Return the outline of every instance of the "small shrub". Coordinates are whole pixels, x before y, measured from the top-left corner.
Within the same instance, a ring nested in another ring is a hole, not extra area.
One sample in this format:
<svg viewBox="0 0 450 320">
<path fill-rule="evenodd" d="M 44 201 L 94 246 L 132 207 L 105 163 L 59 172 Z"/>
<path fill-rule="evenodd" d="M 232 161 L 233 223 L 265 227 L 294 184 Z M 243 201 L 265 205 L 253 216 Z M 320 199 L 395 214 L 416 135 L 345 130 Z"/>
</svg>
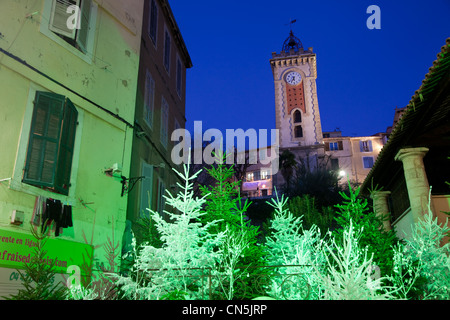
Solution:
<svg viewBox="0 0 450 320">
<path fill-rule="evenodd" d="M 36 241 L 36 246 L 34 249 L 34 253 L 28 263 L 24 263 L 23 270 L 17 270 L 22 281 L 23 288 L 20 289 L 17 294 L 6 297 L 5 298 L 9 300 L 62 300 L 66 298 L 67 294 L 67 289 L 63 283 L 54 283 L 54 278 L 56 274 L 54 267 L 55 265 L 55 261 L 51 264 L 43 263 L 47 254 L 45 247 L 47 240 L 46 234 L 40 232 L 31 227 L 31 232 Z"/>
<path fill-rule="evenodd" d="M 412 235 L 405 240 L 405 244 L 396 247 L 394 263 L 394 270 L 390 279 L 399 289 L 399 297 L 405 299 L 433 299 L 446 300 L 450 299 L 450 244 L 448 243 L 441 245 L 444 238 L 450 231 L 446 223 L 441 226 L 433 215 L 429 207 L 427 214 L 412 226 Z"/>
</svg>

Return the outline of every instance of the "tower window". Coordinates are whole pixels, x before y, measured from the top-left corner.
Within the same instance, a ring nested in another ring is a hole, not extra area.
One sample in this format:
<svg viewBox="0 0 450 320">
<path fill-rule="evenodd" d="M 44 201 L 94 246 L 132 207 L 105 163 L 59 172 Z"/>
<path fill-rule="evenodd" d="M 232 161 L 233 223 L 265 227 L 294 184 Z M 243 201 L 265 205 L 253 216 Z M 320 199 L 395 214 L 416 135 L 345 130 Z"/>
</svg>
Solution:
<svg viewBox="0 0 450 320">
<path fill-rule="evenodd" d="M 296 110 L 294 113 L 294 123 L 300 123 L 302 120 L 301 114 L 299 110 Z"/>
<path fill-rule="evenodd" d="M 303 137 L 303 132 L 302 127 L 301 125 L 297 125 L 294 130 L 295 138 L 299 138 Z"/>
</svg>

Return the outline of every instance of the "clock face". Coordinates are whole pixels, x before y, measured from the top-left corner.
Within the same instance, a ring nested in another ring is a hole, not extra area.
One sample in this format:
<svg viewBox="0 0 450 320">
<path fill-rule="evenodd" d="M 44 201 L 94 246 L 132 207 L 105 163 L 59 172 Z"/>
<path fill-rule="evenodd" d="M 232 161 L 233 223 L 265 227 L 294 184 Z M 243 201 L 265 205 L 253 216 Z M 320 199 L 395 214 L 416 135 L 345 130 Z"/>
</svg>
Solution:
<svg viewBox="0 0 450 320">
<path fill-rule="evenodd" d="M 292 85 L 297 85 L 301 80 L 301 75 L 297 72 L 291 72 L 287 74 L 286 78 L 286 82 Z"/>
</svg>

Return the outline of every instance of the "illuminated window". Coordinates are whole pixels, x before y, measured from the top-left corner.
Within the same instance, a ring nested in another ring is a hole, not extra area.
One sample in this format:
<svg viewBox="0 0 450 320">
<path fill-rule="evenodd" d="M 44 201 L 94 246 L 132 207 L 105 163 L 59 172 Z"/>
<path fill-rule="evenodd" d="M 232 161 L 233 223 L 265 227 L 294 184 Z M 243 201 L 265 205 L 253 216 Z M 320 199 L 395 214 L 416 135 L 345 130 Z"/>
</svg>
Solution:
<svg viewBox="0 0 450 320">
<path fill-rule="evenodd" d="M 49 189 L 61 194 L 68 195 L 69 191 L 76 129 L 77 125 L 78 112 L 72 102 L 66 97 L 56 94 L 48 92 L 37 91 L 35 96 L 33 114 L 23 179 L 23 182 L 32 185 Z"/>
<path fill-rule="evenodd" d="M 249 172 L 251 173 L 247 173 L 246 180 L 246 181 L 250 182 L 254 180 L 254 177 L 253 172 Z"/>
</svg>

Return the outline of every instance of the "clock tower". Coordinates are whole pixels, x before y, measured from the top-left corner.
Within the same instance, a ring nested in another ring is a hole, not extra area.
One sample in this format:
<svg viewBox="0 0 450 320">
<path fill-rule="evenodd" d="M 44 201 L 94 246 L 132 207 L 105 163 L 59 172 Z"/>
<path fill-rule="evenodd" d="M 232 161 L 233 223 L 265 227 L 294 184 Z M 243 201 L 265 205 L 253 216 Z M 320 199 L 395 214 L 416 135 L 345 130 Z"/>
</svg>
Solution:
<svg viewBox="0 0 450 320">
<path fill-rule="evenodd" d="M 275 95 L 276 129 L 279 129 L 280 137 L 280 148 L 315 146 L 323 144 L 323 140 L 318 103 L 316 85 L 317 72 L 316 65 L 316 56 L 313 52 L 312 48 L 304 49 L 301 42 L 291 31 L 289 36 L 285 41 L 280 54 L 272 53 L 271 65 L 274 79 Z"/>
<path fill-rule="evenodd" d="M 274 79 L 275 99 L 276 127 L 279 131 L 279 139 L 280 155 L 286 148 L 296 155 L 296 158 L 309 158 L 308 165 L 312 170 L 312 167 L 317 167 L 319 159 L 324 156 L 324 147 L 317 95 L 316 84 L 317 73 L 316 64 L 316 56 L 312 48 L 304 49 L 300 40 L 295 37 L 291 29 L 289 36 L 285 41 L 280 53 L 273 52 L 270 61 Z"/>
</svg>

